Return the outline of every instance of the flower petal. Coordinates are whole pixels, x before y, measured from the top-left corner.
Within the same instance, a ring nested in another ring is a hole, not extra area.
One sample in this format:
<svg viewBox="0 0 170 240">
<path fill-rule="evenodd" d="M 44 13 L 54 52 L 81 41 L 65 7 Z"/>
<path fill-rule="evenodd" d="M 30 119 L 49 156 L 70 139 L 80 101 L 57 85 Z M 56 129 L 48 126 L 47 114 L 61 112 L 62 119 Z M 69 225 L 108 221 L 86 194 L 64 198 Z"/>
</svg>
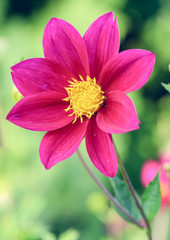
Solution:
<svg viewBox="0 0 170 240">
<path fill-rule="evenodd" d="M 105 14 L 100 17 L 90 25 L 83 38 L 84 38 L 86 45 L 89 57 L 89 58 L 91 77 L 96 77 L 97 79 L 99 75 L 102 68 L 106 62 L 116 54 L 118 53 L 120 45 L 120 38 L 119 31 L 117 23 L 117 18 L 116 18 L 113 23 L 113 13 L 111 12 L 106 14 Z"/>
<path fill-rule="evenodd" d="M 105 106 L 101 108 L 100 109 L 97 115 L 97 123 L 99 128 L 104 131 L 108 133 L 123 133 L 131 131 L 137 129 L 139 129 L 138 123 L 140 123 L 133 103 L 129 97 L 124 93 L 119 91 L 112 91 L 107 94 L 107 98 L 105 102 Z"/>
<path fill-rule="evenodd" d="M 165 170 L 163 166 L 161 166 L 160 182 L 161 194 L 161 206 L 163 207 L 167 207 L 169 205 L 170 201 L 170 183 L 168 173 L 169 172 Z"/>
<path fill-rule="evenodd" d="M 158 172 L 159 171 L 160 165 L 156 160 L 150 159 L 151 160 L 147 160 L 143 165 L 141 171 L 141 177 L 140 175 L 142 185 L 146 187 L 150 182 L 154 179 Z"/>
<path fill-rule="evenodd" d="M 84 79 L 89 73 L 89 67 L 87 51 L 85 44 L 82 37 L 81 36 L 74 27 L 65 21 L 57 18 L 52 18 L 48 23 L 44 31 L 43 42 L 44 53 L 46 58 L 52 59 L 66 67 L 78 77 L 82 75 Z"/>
<path fill-rule="evenodd" d="M 33 58 L 31 59 L 25 60 L 15 65 L 11 68 L 13 72 L 12 73 L 11 72 L 14 83 L 23 96 L 27 96 L 27 95 L 44 91 L 59 91 L 63 93 L 66 93 L 64 87 L 66 87 L 68 82 L 71 78 L 75 77 L 68 69 L 52 60 L 41 58 Z"/>
<path fill-rule="evenodd" d="M 85 120 L 81 124 L 79 120 L 77 120 L 74 124 L 70 123 L 70 124 L 62 128 L 58 129 L 57 130 L 48 132 L 43 138 L 40 145 L 40 150 L 39 150 L 41 162 L 42 162 L 46 169 L 49 169 L 56 164 L 61 161 L 64 160 L 72 155 L 78 148 L 81 142 L 84 137 L 87 123 L 89 121 Z"/>
<path fill-rule="evenodd" d="M 112 143 L 111 136 L 111 135 L 104 132 L 98 128 L 95 117 L 92 117 L 89 122 L 88 126 L 87 127 L 85 141 L 86 139 L 86 145 L 87 151 L 92 162 L 99 171 L 103 174 L 109 177 L 114 177 L 116 174 L 118 169 L 116 153 Z"/>
<path fill-rule="evenodd" d="M 65 126 L 71 122 L 74 118 L 74 116 L 67 116 L 72 112 L 65 112 L 65 110 L 68 106 L 68 103 L 62 101 L 63 97 L 63 94 L 58 92 L 41 92 L 43 93 L 39 93 L 31 95 L 30 95 L 24 98 L 15 105 L 8 114 L 7 116 L 7 120 L 21 127 L 32 130 L 39 131 L 49 131 L 57 129 Z"/>
<path fill-rule="evenodd" d="M 155 54 L 146 50 L 135 49 L 131 50 L 127 50 L 122 52 L 118 54 L 107 63 L 104 67 L 101 73 L 100 77 L 99 82 L 103 89 L 107 89 L 107 91 L 115 90 L 119 90 L 128 93 L 126 92 L 131 92 L 136 90 L 140 88 L 146 83 L 150 76 L 152 72 L 154 66 L 155 60 Z"/>
</svg>

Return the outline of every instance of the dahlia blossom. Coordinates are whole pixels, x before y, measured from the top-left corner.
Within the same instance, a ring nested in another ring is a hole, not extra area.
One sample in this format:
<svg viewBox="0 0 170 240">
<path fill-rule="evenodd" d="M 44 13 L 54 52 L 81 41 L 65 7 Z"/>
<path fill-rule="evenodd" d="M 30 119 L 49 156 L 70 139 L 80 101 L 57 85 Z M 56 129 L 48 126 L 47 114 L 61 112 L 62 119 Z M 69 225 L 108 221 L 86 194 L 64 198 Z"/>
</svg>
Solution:
<svg viewBox="0 0 170 240">
<path fill-rule="evenodd" d="M 45 58 L 34 58 L 22 61 L 12 67 L 12 78 L 14 83 L 24 98 L 16 104 L 8 114 L 7 119 L 11 122 L 21 127 L 36 131 L 47 131 L 41 142 L 39 151 L 41 160 L 47 170 L 57 163 L 71 156 L 78 148 L 84 137 L 88 154 L 95 167 L 103 174 L 112 178 L 116 173 L 118 168 L 117 163 L 116 153 L 112 142 L 111 133 L 125 133 L 139 128 L 139 120 L 133 103 L 126 93 L 134 91 L 142 87 L 148 80 L 152 72 L 155 60 L 155 56 L 152 52 L 145 50 L 135 49 L 119 52 L 120 40 L 117 18 L 113 21 L 113 14 L 111 12 L 103 15 L 93 22 L 82 37 L 73 26 L 63 20 L 56 18 L 52 18 L 48 23 L 45 29 L 43 37 L 43 46 Z"/>
<path fill-rule="evenodd" d="M 143 165 L 141 171 L 141 182 L 144 187 L 145 187 L 154 179 L 160 169 L 160 181 L 161 199 L 161 205 L 163 208 L 168 206 L 170 202 L 170 175 L 169 177 L 170 171 L 170 157 L 166 156 L 162 156 L 160 159 L 160 161 L 155 161 L 157 160 L 151 159 L 147 160 Z"/>
</svg>

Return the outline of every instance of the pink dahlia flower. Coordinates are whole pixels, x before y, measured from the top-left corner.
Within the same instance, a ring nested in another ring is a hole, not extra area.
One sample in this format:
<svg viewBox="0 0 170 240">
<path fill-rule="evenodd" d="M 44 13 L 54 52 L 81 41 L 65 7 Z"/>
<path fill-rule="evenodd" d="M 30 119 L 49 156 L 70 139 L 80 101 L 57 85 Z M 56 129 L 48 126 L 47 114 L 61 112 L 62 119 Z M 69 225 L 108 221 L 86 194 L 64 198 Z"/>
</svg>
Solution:
<svg viewBox="0 0 170 240">
<path fill-rule="evenodd" d="M 142 87 L 148 80 L 153 70 L 155 59 L 155 55 L 150 51 L 135 49 L 124 51 L 119 53 L 120 39 L 117 18 L 113 21 L 113 13 L 107 13 L 92 23 L 82 38 L 75 28 L 64 20 L 53 18 L 49 21 L 45 29 L 43 37 L 43 46 L 45 58 L 35 58 L 26 60 L 19 63 L 12 67 L 12 77 L 16 86 L 24 98 L 16 104 L 8 114 L 7 119 L 11 122 L 21 127 L 32 130 L 39 131 L 47 131 L 42 140 L 39 151 L 41 160 L 47 170 L 57 163 L 71 156 L 78 148 L 83 138 L 85 137 L 87 151 L 91 160 L 95 166 L 102 174 L 112 177 L 116 174 L 118 168 L 116 154 L 112 142 L 111 133 L 125 133 L 139 128 L 139 120 L 134 105 L 126 93 L 134 91 Z"/>
<path fill-rule="evenodd" d="M 161 157 L 160 161 L 158 161 L 151 159 L 146 161 L 143 165 L 141 171 L 141 181 L 142 185 L 146 187 L 150 182 L 154 179 L 160 169 L 160 180 L 161 198 L 161 203 L 162 207 L 165 207 L 169 205 L 170 201 L 170 181 L 169 177 L 170 171 L 170 159 L 164 156 L 162 157 Z"/>
</svg>

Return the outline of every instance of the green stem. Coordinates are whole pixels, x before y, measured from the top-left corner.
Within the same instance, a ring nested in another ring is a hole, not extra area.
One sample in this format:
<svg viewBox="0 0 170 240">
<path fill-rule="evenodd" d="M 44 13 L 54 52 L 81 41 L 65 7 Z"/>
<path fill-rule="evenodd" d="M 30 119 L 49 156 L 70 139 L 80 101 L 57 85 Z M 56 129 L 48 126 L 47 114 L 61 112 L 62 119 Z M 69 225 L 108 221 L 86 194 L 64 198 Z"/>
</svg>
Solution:
<svg viewBox="0 0 170 240">
<path fill-rule="evenodd" d="M 152 240 L 151 232 L 151 228 L 148 220 L 140 203 L 134 189 L 132 184 L 127 173 L 122 161 L 119 154 L 116 146 L 114 142 L 113 140 L 113 142 L 116 152 L 117 157 L 119 168 L 120 166 L 120 170 L 125 181 L 134 200 L 136 205 L 142 216 L 146 225 L 148 238 L 150 240 Z"/>
<path fill-rule="evenodd" d="M 145 228 L 145 227 L 128 213 L 119 203 L 111 194 L 101 182 L 97 177 L 92 171 L 87 164 L 80 151 L 78 150 L 77 149 L 77 153 L 83 165 L 89 174 L 95 182 L 105 194 L 108 198 L 122 213 L 131 221 L 139 227 L 141 228 Z"/>
</svg>

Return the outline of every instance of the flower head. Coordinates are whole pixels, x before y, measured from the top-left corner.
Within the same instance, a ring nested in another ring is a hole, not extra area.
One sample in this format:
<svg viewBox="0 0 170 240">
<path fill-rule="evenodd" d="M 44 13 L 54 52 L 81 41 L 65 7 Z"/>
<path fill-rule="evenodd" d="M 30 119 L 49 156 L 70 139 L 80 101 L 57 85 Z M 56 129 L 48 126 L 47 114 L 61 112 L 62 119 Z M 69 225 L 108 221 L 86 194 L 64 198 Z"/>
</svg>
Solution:
<svg viewBox="0 0 170 240">
<path fill-rule="evenodd" d="M 75 28 L 64 20 L 53 18 L 49 21 L 45 29 L 43 37 L 43 46 L 45 58 L 34 58 L 23 61 L 12 67 L 12 77 L 16 86 L 24 98 L 16 104 L 8 114 L 7 119 L 18 126 L 28 129 L 38 131 L 47 131 L 41 142 L 40 149 L 40 157 L 43 164 L 48 169 L 57 163 L 69 157 L 76 151 L 85 136 L 85 139 L 87 151 L 92 162 L 100 172 L 107 176 L 113 177 L 116 173 L 118 168 L 117 163 L 116 153 L 112 144 L 111 133 L 123 133 L 134 130 L 139 128 L 139 120 L 134 105 L 126 93 L 134 91 L 142 87 L 148 80 L 153 70 L 155 59 L 155 55 L 149 51 L 137 49 L 128 50 L 119 53 L 120 40 L 117 22 L 117 17 L 113 22 L 113 13 L 107 13 L 100 17 L 90 25 L 90 26 L 82 38 Z"/>
<path fill-rule="evenodd" d="M 162 156 L 160 160 L 161 161 L 157 161 L 152 159 L 146 161 L 143 165 L 141 171 L 141 181 L 142 185 L 146 187 L 150 182 L 154 179 L 160 169 L 160 180 L 161 198 L 161 203 L 162 207 L 165 207 L 169 205 L 170 201 L 170 161 L 170 157 L 164 156 Z"/>
</svg>

